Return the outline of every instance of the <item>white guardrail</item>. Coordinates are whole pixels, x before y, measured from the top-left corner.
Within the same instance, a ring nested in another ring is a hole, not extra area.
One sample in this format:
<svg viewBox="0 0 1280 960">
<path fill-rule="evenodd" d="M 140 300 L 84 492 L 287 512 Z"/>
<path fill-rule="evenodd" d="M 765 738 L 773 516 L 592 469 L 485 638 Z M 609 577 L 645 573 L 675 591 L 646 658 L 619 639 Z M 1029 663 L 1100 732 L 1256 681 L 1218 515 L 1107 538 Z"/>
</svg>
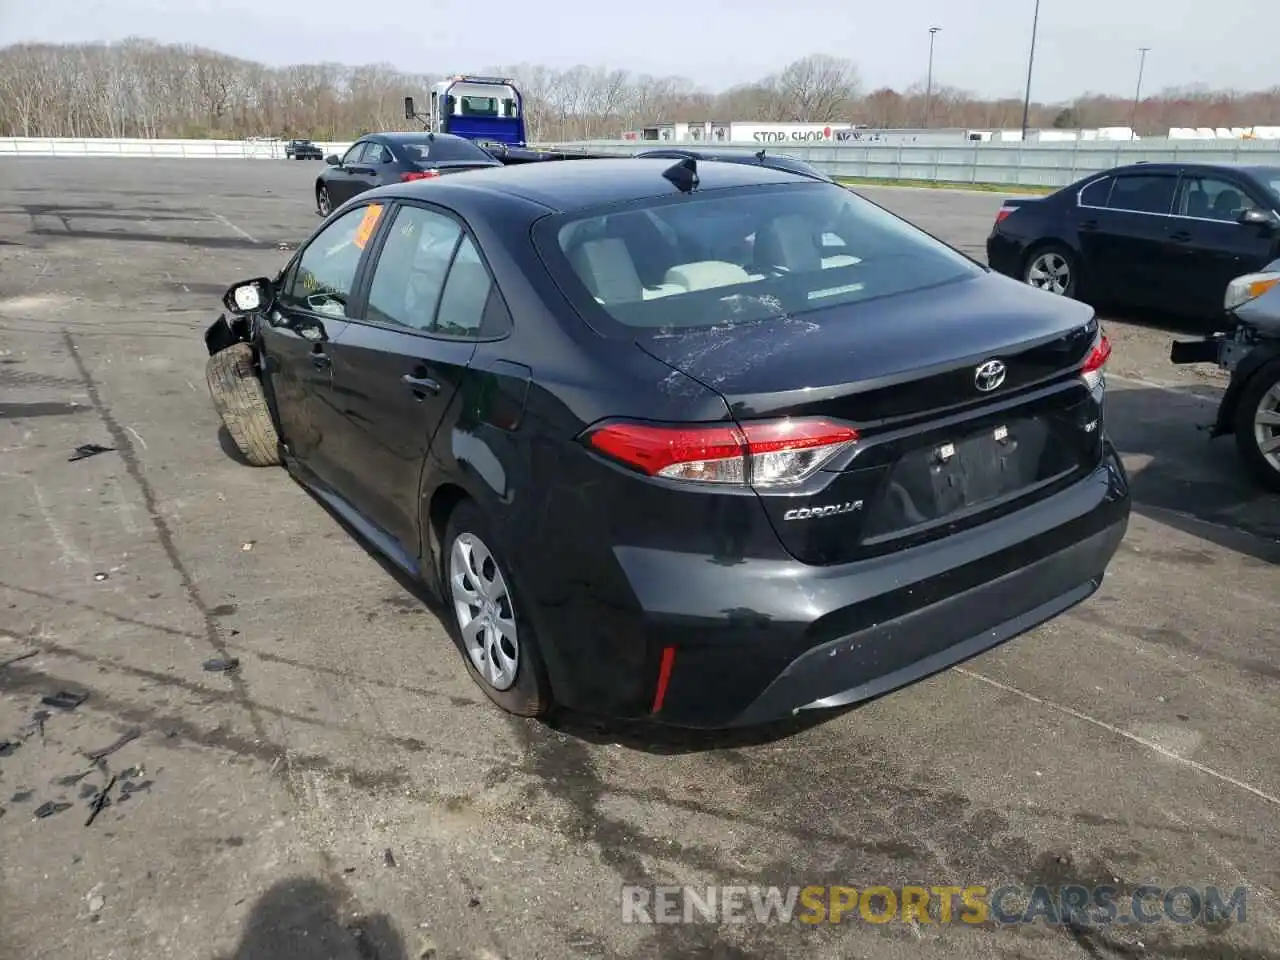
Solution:
<svg viewBox="0 0 1280 960">
<path fill-rule="evenodd" d="M 776 151 L 793 155 L 836 177 L 1025 186 L 1056 186 L 1068 184 L 1090 173 L 1137 161 L 1164 162 L 1250 163 L 1280 167 L 1280 145 L 1277 141 L 1144 139 L 1134 142 L 1074 141 L 1050 143 L 893 144 L 781 145 Z M 285 140 L 195 140 L 0 138 L 0 163 L 6 157 L 101 157 L 171 159 L 284 159 Z M 538 145 L 550 149 L 629 155 L 641 149 L 669 146 L 701 146 L 643 141 L 581 141 Z M 759 149 L 758 145 L 705 144 L 708 149 L 748 153 Z M 350 142 L 319 142 L 322 154 L 342 154 Z"/>
<path fill-rule="evenodd" d="M 27 157 L 69 157 L 73 158 L 96 157 L 169 159 L 285 159 L 286 140 L 143 139 L 10 138 L 0 138 L 0 159 L 12 156 Z M 316 142 L 323 154 L 342 153 L 350 146 L 349 142 Z"/>
</svg>

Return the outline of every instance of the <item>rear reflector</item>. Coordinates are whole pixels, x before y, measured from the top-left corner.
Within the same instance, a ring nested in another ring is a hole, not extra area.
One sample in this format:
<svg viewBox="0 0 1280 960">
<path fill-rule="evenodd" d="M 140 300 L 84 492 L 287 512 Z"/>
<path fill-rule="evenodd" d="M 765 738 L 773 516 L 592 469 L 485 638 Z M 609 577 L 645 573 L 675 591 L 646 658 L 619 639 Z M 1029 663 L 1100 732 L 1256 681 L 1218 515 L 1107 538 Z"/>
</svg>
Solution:
<svg viewBox="0 0 1280 960">
<path fill-rule="evenodd" d="M 773 487 L 798 483 L 812 475 L 837 453 L 857 441 L 859 433 L 849 426 L 824 420 L 783 419 L 732 424 L 666 424 L 609 422 L 589 430 L 582 438 L 592 449 L 627 467 L 650 476 L 694 482 Z"/>
<path fill-rule="evenodd" d="M 441 175 L 439 170 L 429 170 L 427 171 L 416 171 L 403 173 L 400 178 L 402 182 L 407 182 L 435 178 Z"/>
<path fill-rule="evenodd" d="M 668 646 L 663 649 L 658 677 L 650 713 L 658 713 L 663 706 L 677 649 L 673 646 Z"/>
<path fill-rule="evenodd" d="M 1112 353 L 1112 347 L 1108 337 L 1100 332 L 1089 353 L 1082 364 L 1081 375 L 1090 389 L 1095 389 L 1102 381 L 1104 368 Z"/>
</svg>

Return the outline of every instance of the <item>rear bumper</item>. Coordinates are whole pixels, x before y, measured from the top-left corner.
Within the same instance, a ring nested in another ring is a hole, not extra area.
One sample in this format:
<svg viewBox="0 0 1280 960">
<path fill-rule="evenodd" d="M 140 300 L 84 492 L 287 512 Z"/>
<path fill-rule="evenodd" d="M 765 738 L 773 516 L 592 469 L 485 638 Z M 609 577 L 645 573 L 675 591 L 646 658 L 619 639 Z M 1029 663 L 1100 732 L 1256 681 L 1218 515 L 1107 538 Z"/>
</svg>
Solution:
<svg viewBox="0 0 1280 960">
<path fill-rule="evenodd" d="M 558 698 L 568 706 L 613 715 L 642 716 L 674 726 L 716 728 L 756 724 L 781 719 L 803 710 L 841 706 L 874 697 L 951 666 L 1025 632 L 1090 596 L 1098 587 L 1127 527 L 1130 507 L 1127 476 L 1109 443 L 1103 464 L 1084 481 L 1016 513 L 919 547 L 850 564 L 819 567 L 786 560 L 748 560 L 727 564 L 708 557 L 624 546 L 613 551 L 642 609 L 622 630 L 602 630 L 587 659 L 596 666 L 588 673 L 571 668 L 552 680 Z M 652 711 L 664 649 L 674 648 L 661 708 Z M 608 666 L 625 659 L 626 672 Z"/>
<path fill-rule="evenodd" d="M 1026 246 L 1020 241 L 1013 239 L 994 230 L 989 236 L 986 243 L 987 262 L 991 269 L 1001 274 L 1022 281 L 1021 264 Z"/>
</svg>

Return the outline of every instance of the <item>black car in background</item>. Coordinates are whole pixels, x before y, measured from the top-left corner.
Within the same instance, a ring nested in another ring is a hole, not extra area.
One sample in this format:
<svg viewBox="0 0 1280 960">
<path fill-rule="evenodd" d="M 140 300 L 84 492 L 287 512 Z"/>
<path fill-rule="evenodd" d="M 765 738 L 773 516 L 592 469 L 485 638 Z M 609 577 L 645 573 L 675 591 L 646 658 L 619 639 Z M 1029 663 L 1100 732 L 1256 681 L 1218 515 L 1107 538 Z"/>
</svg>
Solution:
<svg viewBox="0 0 1280 960">
<path fill-rule="evenodd" d="M 209 389 L 226 428 L 251 464 L 285 466 L 390 560 L 443 597 L 447 624 L 473 680 L 504 710 L 538 716 L 555 703 L 583 711 L 701 728 L 750 724 L 876 697 L 1009 640 L 1088 598 L 1098 587 L 1128 525 L 1127 475 L 1105 434 L 1103 369 L 1111 349 L 1090 307 L 1044 295 L 991 272 L 897 217 L 835 184 L 751 164 L 621 158 L 523 164 L 369 191 L 334 212 L 277 276 L 236 283 L 224 298 L 229 312 L 206 331 Z M 410 633 L 402 653 L 416 662 L 436 652 Z"/>
<path fill-rule="evenodd" d="M 458 136 L 425 132 L 397 132 L 367 135 L 356 141 L 340 158 L 335 155 L 325 158 L 330 167 L 320 174 L 315 183 L 316 211 L 323 217 L 359 193 L 378 187 L 401 182 L 433 178 L 446 174 L 487 167 L 501 166 L 501 162 L 470 140 Z"/>
<path fill-rule="evenodd" d="M 728 162 L 758 165 L 773 169 L 781 170 L 827 182 L 834 182 L 832 178 L 818 170 L 810 164 L 793 156 L 768 152 L 762 149 L 754 152 L 739 152 L 676 148 L 654 148 L 636 153 L 635 158 L 656 158 L 679 159 L 690 158 L 700 161 Z"/>
<path fill-rule="evenodd" d="M 301 140 L 291 140 L 285 144 L 285 159 L 302 160 L 322 160 L 322 152 L 320 147 L 310 140 L 303 139 Z"/>
<path fill-rule="evenodd" d="M 1225 289 L 1235 277 L 1257 271 L 1280 256 L 1280 167 L 1185 163 L 1138 163 L 1089 176 L 1046 197 L 1005 199 L 987 242 L 988 262 L 996 271 L 1055 294 L 1199 317 L 1215 322 L 1222 319 Z"/>
</svg>

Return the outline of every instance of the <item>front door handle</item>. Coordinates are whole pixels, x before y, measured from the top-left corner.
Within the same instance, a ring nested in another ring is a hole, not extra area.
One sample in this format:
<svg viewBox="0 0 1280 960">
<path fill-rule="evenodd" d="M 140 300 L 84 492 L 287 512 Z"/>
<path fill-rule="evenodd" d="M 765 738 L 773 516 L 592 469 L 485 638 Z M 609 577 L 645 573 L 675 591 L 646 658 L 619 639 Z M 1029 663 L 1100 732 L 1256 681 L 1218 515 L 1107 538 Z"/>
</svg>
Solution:
<svg viewBox="0 0 1280 960">
<path fill-rule="evenodd" d="M 408 374 L 404 374 L 401 379 L 402 383 L 410 387 L 414 394 L 421 397 L 427 393 L 434 394 L 438 394 L 441 388 L 439 382 L 429 377 L 418 377 Z"/>
<path fill-rule="evenodd" d="M 1174 233 L 1170 234 L 1169 238 L 1172 242 L 1179 243 L 1183 243 L 1188 242 L 1193 238 L 1189 231 L 1179 231 Z"/>
<path fill-rule="evenodd" d="M 331 359 L 326 353 L 311 353 L 311 362 L 314 368 L 323 370 L 329 368 L 333 365 Z"/>
</svg>

